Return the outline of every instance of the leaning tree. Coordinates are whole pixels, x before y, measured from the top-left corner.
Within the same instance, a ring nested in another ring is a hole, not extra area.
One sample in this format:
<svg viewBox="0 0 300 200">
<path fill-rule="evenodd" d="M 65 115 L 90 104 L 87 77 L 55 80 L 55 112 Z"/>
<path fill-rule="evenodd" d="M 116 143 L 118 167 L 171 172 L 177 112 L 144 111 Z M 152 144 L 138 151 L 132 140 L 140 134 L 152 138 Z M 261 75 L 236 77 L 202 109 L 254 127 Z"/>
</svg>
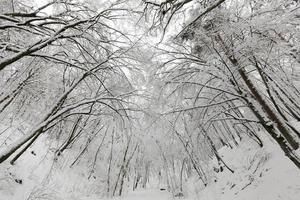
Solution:
<svg viewBox="0 0 300 200">
<path fill-rule="evenodd" d="M 297 12 L 298 2 L 290 0 L 282 1 L 263 2 L 251 1 L 228 1 L 224 0 L 208 1 L 174 0 L 161 2 L 151 1 L 144 1 L 146 13 L 154 18 L 152 28 L 161 27 L 163 37 L 160 44 L 172 41 L 161 50 L 166 54 L 159 60 L 165 60 L 158 72 L 158 77 L 163 78 L 166 84 L 165 91 L 177 98 L 167 114 L 189 115 L 195 119 L 194 126 L 206 140 L 211 141 L 212 135 L 216 135 L 220 142 L 233 141 L 240 137 L 239 132 L 245 132 L 261 145 L 261 141 L 254 132 L 257 125 L 262 126 L 265 130 L 279 145 L 286 155 L 298 168 L 300 167 L 299 156 L 296 151 L 299 147 L 299 130 L 295 127 L 294 122 L 299 120 L 299 100 L 298 79 L 299 53 L 296 48 L 299 40 L 299 32 L 297 26 L 299 19 Z M 181 28 L 172 29 L 173 25 L 178 25 L 178 21 L 182 23 Z M 226 136 L 222 136 L 225 128 Z M 211 144 L 213 150 L 215 145 Z"/>
</svg>

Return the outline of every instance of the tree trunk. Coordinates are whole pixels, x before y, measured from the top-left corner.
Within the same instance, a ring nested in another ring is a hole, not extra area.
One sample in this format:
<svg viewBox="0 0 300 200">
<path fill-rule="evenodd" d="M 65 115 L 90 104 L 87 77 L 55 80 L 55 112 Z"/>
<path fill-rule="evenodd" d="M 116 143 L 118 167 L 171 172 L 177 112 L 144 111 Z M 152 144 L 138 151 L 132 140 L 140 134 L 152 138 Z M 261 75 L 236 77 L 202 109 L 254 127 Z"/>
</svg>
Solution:
<svg viewBox="0 0 300 200">
<path fill-rule="evenodd" d="M 290 133 L 290 132 L 284 124 L 273 111 L 267 103 L 260 94 L 248 76 L 243 68 L 239 68 L 239 73 L 247 86 L 250 90 L 251 92 L 254 96 L 257 102 L 259 103 L 270 119 L 271 120 L 276 124 L 276 126 L 281 133 L 294 150 L 298 149 L 299 148 L 299 144 L 298 143 L 293 137 Z M 236 59 L 231 57 L 230 59 L 233 65 L 234 65 L 237 67 L 239 67 Z"/>
</svg>

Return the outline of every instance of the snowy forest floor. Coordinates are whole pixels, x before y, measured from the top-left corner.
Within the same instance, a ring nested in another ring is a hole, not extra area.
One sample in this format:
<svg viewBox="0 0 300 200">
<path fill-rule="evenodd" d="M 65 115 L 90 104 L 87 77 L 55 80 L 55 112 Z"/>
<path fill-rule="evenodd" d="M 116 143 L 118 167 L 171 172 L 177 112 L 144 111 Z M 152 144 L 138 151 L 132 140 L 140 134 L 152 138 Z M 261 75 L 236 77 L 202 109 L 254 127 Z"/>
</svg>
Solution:
<svg viewBox="0 0 300 200">
<path fill-rule="evenodd" d="M 253 148 L 249 145 L 245 145 L 236 149 L 232 150 L 228 148 L 221 150 L 221 154 L 226 161 L 230 161 L 230 165 L 235 171 L 234 175 L 227 170 L 217 174 L 214 178 L 216 182 L 209 184 L 205 189 L 197 189 L 197 180 L 186 183 L 185 188 L 186 193 L 184 197 L 175 197 L 170 193 L 156 189 L 141 190 L 133 192 L 129 192 L 126 196 L 116 199 L 133 200 L 158 200 L 177 199 L 200 200 L 298 200 L 300 197 L 300 175 L 298 170 L 274 145 L 269 143 L 268 146 L 258 150 Z"/>
<path fill-rule="evenodd" d="M 171 194 L 157 189 L 142 190 L 134 192 L 130 192 L 128 195 L 120 198 L 126 200 L 136 200 L 140 199 L 147 200 L 187 199 L 190 200 L 298 200 L 300 197 L 300 174 L 298 170 L 281 152 L 279 148 L 278 148 L 267 139 L 263 140 L 266 145 L 262 149 L 256 148 L 248 141 L 239 147 L 234 149 L 226 148 L 221 149 L 220 152 L 226 162 L 227 160 L 235 172 L 233 174 L 226 170 L 221 173 L 217 173 L 214 179 L 216 182 L 210 184 L 206 187 L 201 189 L 198 188 L 196 183 L 201 184 L 197 180 L 186 182 L 185 189 L 186 192 L 184 197 L 175 197 Z"/>
<path fill-rule="evenodd" d="M 173 197 L 177 194 L 166 191 L 160 191 L 164 186 L 160 186 L 154 181 L 145 189 L 138 189 L 132 192 L 129 183 L 123 197 L 118 197 L 112 198 L 118 200 L 159 200 L 176 199 L 199 200 L 298 200 L 300 196 L 300 174 L 298 169 L 285 157 L 280 149 L 267 138 L 264 138 L 264 147 L 260 148 L 251 140 L 241 141 L 240 145 L 232 149 L 228 147 L 224 147 L 218 151 L 224 160 L 234 172 L 233 174 L 225 168 L 222 172 L 212 174 L 210 178 L 212 180 L 207 187 L 203 187 L 201 182 L 196 176 L 185 180 L 183 187 L 183 197 Z M 63 172 L 57 182 L 61 184 L 65 181 L 69 188 L 68 190 L 60 185 L 51 184 L 47 183 L 43 188 L 45 190 L 36 190 L 43 184 L 40 180 L 41 176 L 36 168 L 32 165 L 30 170 L 30 164 L 35 163 L 33 158 L 30 163 L 30 154 L 27 154 L 26 158 L 21 162 L 13 166 L 7 166 L 1 169 L 0 186 L 0 199 L 3 200 L 31 200 L 35 199 L 80 200 L 95 200 L 100 198 L 96 195 L 85 195 L 70 186 L 75 182 L 76 177 L 68 177 L 67 173 Z M 22 184 L 17 184 L 14 178 L 7 178 L 7 173 L 13 172 L 16 177 L 22 178 Z M 19 170 L 26 166 L 29 167 L 25 170 Z M 39 170 L 45 171 L 45 166 Z M 35 194 L 31 191 L 40 191 Z M 108 199 L 103 197 L 99 199 Z"/>
</svg>

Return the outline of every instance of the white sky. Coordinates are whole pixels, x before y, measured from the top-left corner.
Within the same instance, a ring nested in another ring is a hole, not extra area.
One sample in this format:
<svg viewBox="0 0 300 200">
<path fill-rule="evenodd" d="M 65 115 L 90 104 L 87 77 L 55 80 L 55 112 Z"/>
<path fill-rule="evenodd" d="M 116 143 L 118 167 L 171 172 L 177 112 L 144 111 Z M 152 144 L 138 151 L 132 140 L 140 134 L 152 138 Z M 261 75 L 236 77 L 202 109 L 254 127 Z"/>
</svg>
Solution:
<svg viewBox="0 0 300 200">
<path fill-rule="evenodd" d="M 48 3 L 50 1 L 48 0 L 34 0 L 34 1 L 38 8 L 39 7 L 40 7 Z M 50 6 L 45 9 L 41 11 L 44 12 L 48 14 L 50 14 L 52 11 L 52 6 Z"/>
</svg>

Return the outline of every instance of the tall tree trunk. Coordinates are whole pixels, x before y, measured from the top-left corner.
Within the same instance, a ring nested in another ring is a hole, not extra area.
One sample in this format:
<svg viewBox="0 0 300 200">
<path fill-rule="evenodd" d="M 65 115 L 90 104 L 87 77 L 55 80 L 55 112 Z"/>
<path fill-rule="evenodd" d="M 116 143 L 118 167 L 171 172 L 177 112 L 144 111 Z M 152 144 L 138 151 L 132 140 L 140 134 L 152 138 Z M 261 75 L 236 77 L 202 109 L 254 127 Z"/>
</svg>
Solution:
<svg viewBox="0 0 300 200">
<path fill-rule="evenodd" d="M 257 118 L 261 123 L 261 124 L 264 128 L 270 135 L 278 144 L 281 148 L 287 157 L 300 169 L 300 160 L 298 156 L 294 154 L 293 149 L 287 144 L 285 139 L 282 135 L 277 133 L 276 129 L 275 129 L 273 124 L 268 124 L 264 117 L 263 117 L 255 107 L 251 101 L 246 97 L 242 98 L 244 99 L 250 109 Z"/>
<path fill-rule="evenodd" d="M 108 171 L 107 178 L 107 192 L 108 196 L 110 192 L 110 184 L 111 176 L 110 178 L 111 174 L 111 169 L 113 154 L 114 138 L 114 131 L 113 129 L 112 135 L 110 152 L 109 161 Z"/>
<path fill-rule="evenodd" d="M 227 46 L 220 35 L 219 34 L 216 38 L 216 39 L 219 43 L 223 49 L 227 57 L 231 63 L 238 71 L 243 81 L 246 85 L 255 99 L 256 101 L 261 107 L 270 120 L 275 124 L 277 128 L 283 136 L 286 141 L 287 141 L 291 148 L 295 150 L 299 148 L 299 144 L 291 134 L 289 130 L 282 121 L 272 109 L 264 99 L 248 76 L 244 68 L 240 66 L 237 59 L 234 56 L 230 48 L 227 47 Z"/>
<path fill-rule="evenodd" d="M 258 91 L 250 79 L 247 75 L 244 69 L 239 67 L 236 59 L 232 57 L 230 57 L 230 62 L 231 60 L 232 64 L 239 68 L 238 70 L 243 80 L 255 98 L 256 100 L 261 106 L 266 113 L 270 120 L 275 123 L 277 128 L 294 150 L 298 149 L 299 147 L 299 145 L 297 141 L 293 137 L 290 133 L 290 132 L 284 124 L 279 118 L 273 111 L 271 108 L 263 98 Z"/>
</svg>

